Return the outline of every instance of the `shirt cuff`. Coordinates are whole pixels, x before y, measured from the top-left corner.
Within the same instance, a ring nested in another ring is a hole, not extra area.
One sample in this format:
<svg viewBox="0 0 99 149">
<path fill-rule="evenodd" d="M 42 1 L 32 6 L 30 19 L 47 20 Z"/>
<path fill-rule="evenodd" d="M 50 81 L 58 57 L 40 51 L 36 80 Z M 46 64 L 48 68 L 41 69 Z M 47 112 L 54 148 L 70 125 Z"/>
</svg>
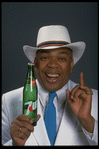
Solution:
<svg viewBox="0 0 99 149">
<path fill-rule="evenodd" d="M 8 141 L 8 142 L 2 145 L 6 146 L 13 146 L 12 143 L 12 139 Z"/>
<path fill-rule="evenodd" d="M 82 126 L 82 129 L 85 135 L 90 139 L 92 139 L 93 135 L 93 133 L 91 133 L 87 132 Z"/>
<path fill-rule="evenodd" d="M 88 141 L 90 145 L 98 145 L 98 123 L 96 119 L 95 121 L 93 133 L 90 133 L 86 131 L 83 127 L 81 127 L 83 131 L 83 132 L 87 138 Z"/>
</svg>

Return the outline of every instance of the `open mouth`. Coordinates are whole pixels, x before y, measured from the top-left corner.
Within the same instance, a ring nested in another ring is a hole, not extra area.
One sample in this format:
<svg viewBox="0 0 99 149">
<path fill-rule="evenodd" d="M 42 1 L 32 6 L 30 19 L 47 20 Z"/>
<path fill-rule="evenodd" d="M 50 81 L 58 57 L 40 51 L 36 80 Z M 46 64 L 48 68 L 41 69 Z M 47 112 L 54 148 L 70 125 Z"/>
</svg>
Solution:
<svg viewBox="0 0 99 149">
<path fill-rule="evenodd" d="M 58 79 L 60 75 L 61 74 L 51 74 L 45 73 L 46 78 L 48 82 L 53 83 L 55 83 Z"/>
</svg>

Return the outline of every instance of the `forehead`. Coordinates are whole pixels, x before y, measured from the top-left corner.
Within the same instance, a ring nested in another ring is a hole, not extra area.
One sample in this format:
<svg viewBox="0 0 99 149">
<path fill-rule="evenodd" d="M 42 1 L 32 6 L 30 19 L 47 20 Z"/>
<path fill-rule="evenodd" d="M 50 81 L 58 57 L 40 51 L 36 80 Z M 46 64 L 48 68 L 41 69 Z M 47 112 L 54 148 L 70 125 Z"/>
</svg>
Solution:
<svg viewBox="0 0 99 149">
<path fill-rule="evenodd" d="M 71 55 L 72 54 L 72 50 L 69 48 L 68 48 L 64 47 L 66 48 L 62 48 L 52 49 L 42 49 L 37 51 L 36 54 L 40 53 L 40 54 L 44 53 L 48 54 L 55 53 L 60 54 L 64 54 Z"/>
</svg>

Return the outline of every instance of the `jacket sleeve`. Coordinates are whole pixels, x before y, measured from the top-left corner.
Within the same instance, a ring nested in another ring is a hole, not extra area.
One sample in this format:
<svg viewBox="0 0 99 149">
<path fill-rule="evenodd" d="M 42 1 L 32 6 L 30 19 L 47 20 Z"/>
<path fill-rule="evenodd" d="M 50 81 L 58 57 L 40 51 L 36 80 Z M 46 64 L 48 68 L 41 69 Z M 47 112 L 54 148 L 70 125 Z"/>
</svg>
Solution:
<svg viewBox="0 0 99 149">
<path fill-rule="evenodd" d="M 87 138 L 88 141 L 90 145 L 98 145 L 98 121 L 95 120 L 94 130 L 93 133 L 88 133 L 82 126 L 82 129 Z"/>
<path fill-rule="evenodd" d="M 5 147 L 5 145 L 10 146 L 12 146 L 12 140 L 10 134 L 10 123 L 9 119 L 8 110 L 5 100 L 5 94 L 3 94 L 2 99 L 2 143 Z"/>
<path fill-rule="evenodd" d="M 93 116 L 95 120 L 94 129 L 92 134 L 88 133 L 82 126 L 82 129 L 84 133 L 85 134 L 88 141 L 90 145 L 98 145 L 98 91 L 93 89 L 91 90 L 93 91 L 92 104 L 91 115 Z"/>
</svg>

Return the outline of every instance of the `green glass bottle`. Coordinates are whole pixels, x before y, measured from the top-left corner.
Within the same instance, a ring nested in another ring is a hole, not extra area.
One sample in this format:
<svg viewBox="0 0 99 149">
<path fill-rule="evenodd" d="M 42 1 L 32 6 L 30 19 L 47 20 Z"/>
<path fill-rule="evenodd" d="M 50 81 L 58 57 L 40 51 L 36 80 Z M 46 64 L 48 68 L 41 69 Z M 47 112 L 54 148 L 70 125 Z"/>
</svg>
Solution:
<svg viewBox="0 0 99 149">
<path fill-rule="evenodd" d="M 28 63 L 28 68 L 27 75 L 23 91 L 23 114 L 29 117 L 33 120 L 33 126 L 36 126 L 37 124 L 37 90 L 35 78 L 34 71 L 34 64 L 32 63 Z"/>
</svg>

